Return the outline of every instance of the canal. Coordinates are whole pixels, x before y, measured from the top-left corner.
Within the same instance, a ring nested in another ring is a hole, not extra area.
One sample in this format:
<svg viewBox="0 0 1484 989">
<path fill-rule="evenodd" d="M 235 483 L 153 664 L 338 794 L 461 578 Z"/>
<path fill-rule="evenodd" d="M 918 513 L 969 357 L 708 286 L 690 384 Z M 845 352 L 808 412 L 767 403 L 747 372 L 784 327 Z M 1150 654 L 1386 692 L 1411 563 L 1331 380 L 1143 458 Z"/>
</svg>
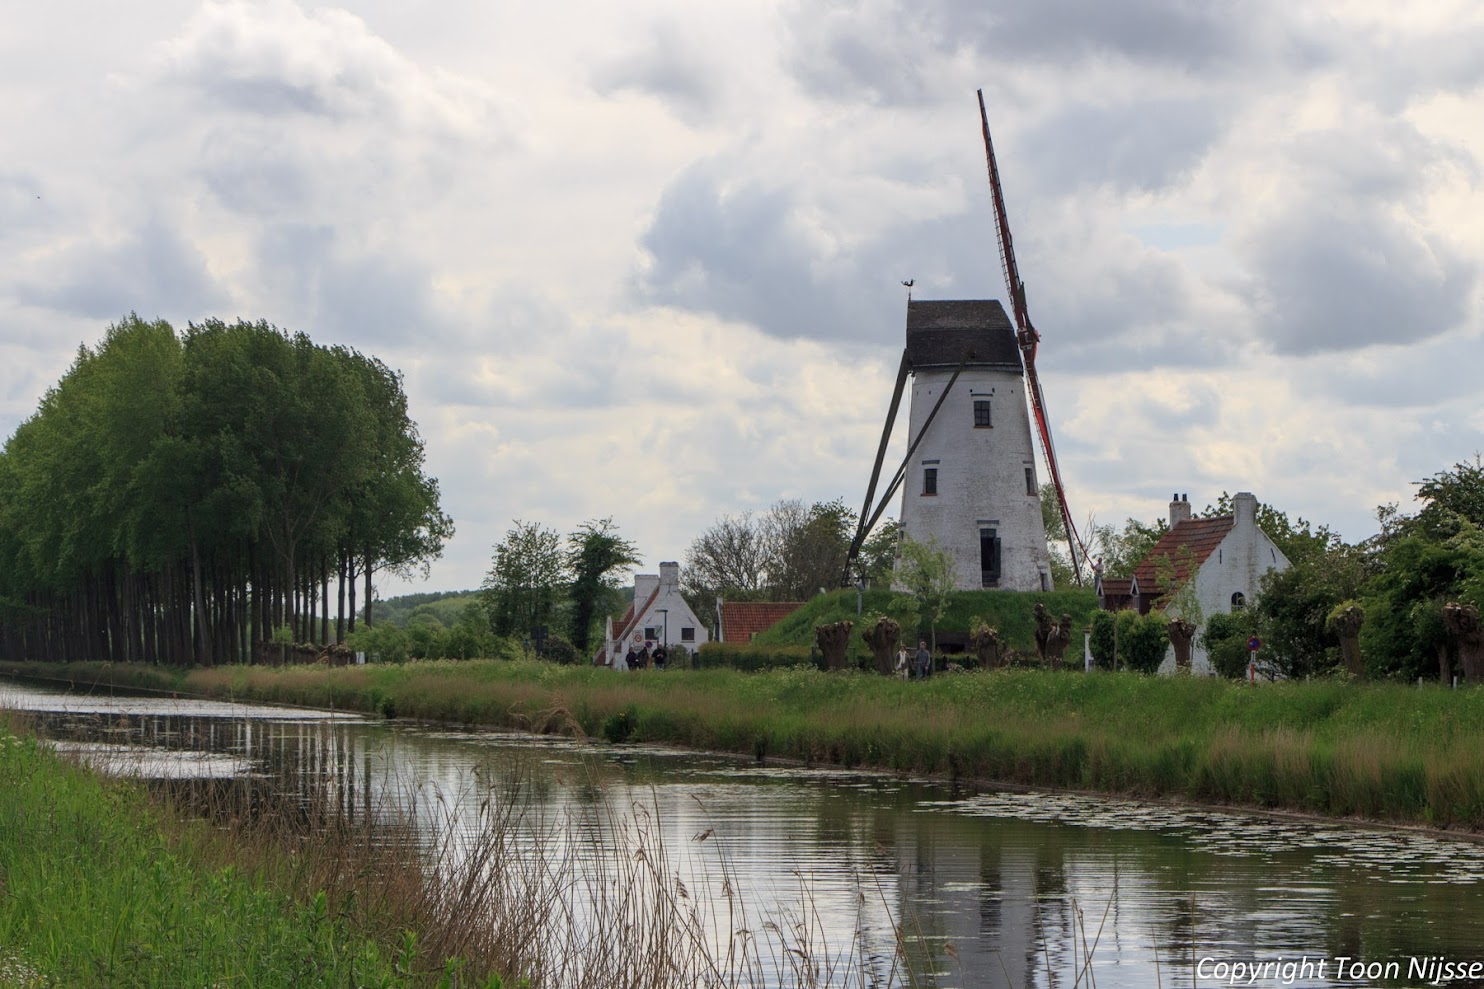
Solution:
<svg viewBox="0 0 1484 989">
<path fill-rule="evenodd" d="M 705 920 L 713 949 L 723 954 L 742 930 L 757 948 L 764 984 L 799 984 L 789 969 L 806 956 L 826 985 L 1136 989 L 1157 986 L 1484 986 L 1484 846 L 1431 834 L 1064 794 L 975 790 L 933 780 L 771 765 L 698 753 L 368 719 L 351 714 L 188 700 L 67 694 L 0 680 L 0 707 L 22 710 L 57 747 L 104 768 L 177 789 L 204 784 L 270 791 L 298 806 L 416 827 L 454 856 L 490 824 L 491 806 L 520 808 L 503 819 L 512 832 L 502 854 L 540 859 L 539 875 L 571 900 L 561 910 L 574 929 L 612 922 L 601 904 L 610 885 L 634 882 L 636 859 Z"/>
</svg>

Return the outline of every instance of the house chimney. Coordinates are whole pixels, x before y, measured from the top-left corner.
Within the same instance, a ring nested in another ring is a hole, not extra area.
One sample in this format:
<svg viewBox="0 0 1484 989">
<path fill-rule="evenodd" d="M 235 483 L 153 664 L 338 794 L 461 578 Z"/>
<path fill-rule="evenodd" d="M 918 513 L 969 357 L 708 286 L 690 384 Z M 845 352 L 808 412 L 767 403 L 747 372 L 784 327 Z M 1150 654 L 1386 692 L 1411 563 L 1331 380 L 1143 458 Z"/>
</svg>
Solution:
<svg viewBox="0 0 1484 989">
<path fill-rule="evenodd" d="M 669 589 L 675 589 L 678 585 L 680 568 L 678 562 L 661 562 L 659 566 L 659 579 L 662 586 Z"/>
<path fill-rule="evenodd" d="M 1249 492 L 1239 492 L 1232 499 L 1234 519 L 1234 523 L 1236 527 L 1255 526 L 1255 520 L 1257 505 L 1255 495 Z"/>
<path fill-rule="evenodd" d="M 660 577 L 650 574 L 637 574 L 635 578 L 635 589 L 634 593 L 636 613 L 636 618 L 641 616 L 637 613 L 647 601 L 650 595 L 656 591 L 660 584 Z"/>
<path fill-rule="evenodd" d="M 1177 493 L 1172 495 L 1172 500 L 1169 507 L 1169 523 L 1171 529 L 1175 528 L 1179 523 L 1191 519 L 1191 508 L 1186 496 Z"/>
</svg>

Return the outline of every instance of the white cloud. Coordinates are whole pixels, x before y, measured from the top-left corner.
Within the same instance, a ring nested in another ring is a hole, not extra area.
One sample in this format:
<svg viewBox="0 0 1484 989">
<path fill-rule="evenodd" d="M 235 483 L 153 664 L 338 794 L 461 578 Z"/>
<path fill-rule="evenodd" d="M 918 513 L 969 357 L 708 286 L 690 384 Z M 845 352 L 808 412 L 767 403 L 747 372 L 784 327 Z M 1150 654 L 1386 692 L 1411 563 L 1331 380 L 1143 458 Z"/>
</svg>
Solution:
<svg viewBox="0 0 1484 989">
<path fill-rule="evenodd" d="M 81 30 L 69 9 L 33 5 L 9 22 L 0 124 L 18 148 L 0 173 L 0 415 L 12 430 L 85 342 L 129 309 L 173 319 L 257 317 L 376 354 L 400 368 L 458 535 L 434 573 L 434 586 L 472 586 L 512 518 L 539 519 L 562 530 L 610 514 L 652 562 L 675 557 L 715 517 L 791 498 L 860 500 L 902 342 L 903 277 L 921 298 L 1003 296 L 973 90 L 985 87 L 1058 445 L 1078 515 L 1159 517 L 1176 489 L 1202 504 L 1238 488 L 1360 538 L 1376 502 L 1409 499 L 1410 483 L 1484 447 L 1474 369 L 1484 364 L 1479 258 L 1484 256 L 1481 12 L 1463 3 L 1222 6 L 1145 0 L 1116 7 L 1086 1 L 684 5 L 668 0 L 504 8 L 453 0 L 437 14 L 379 0 L 343 5 L 184 1 L 126 9 L 98 4 Z"/>
</svg>

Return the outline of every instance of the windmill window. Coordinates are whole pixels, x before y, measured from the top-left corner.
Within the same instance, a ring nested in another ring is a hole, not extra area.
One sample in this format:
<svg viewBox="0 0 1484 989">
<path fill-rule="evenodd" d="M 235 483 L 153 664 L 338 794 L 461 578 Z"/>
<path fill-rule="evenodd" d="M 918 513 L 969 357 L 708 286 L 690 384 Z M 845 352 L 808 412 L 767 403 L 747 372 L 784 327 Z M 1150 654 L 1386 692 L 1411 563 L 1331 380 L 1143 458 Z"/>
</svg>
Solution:
<svg viewBox="0 0 1484 989">
<path fill-rule="evenodd" d="M 975 428 L 992 428 L 991 402 L 987 399 L 976 399 L 973 404 Z"/>
<path fill-rule="evenodd" d="M 922 492 L 924 496 L 935 496 L 937 493 L 937 468 L 926 468 L 924 471 Z"/>
<path fill-rule="evenodd" d="M 1246 606 L 1245 595 L 1240 591 L 1233 593 L 1231 597 L 1231 610 L 1234 612 L 1244 610 Z"/>
<path fill-rule="evenodd" d="M 680 638 L 682 642 L 691 642 L 695 641 L 695 627 L 682 627 L 680 631 Z"/>
<path fill-rule="evenodd" d="M 652 627 L 646 626 L 644 629 L 644 638 L 647 640 L 656 640 L 660 638 L 660 627 Z"/>
<path fill-rule="evenodd" d="M 1034 470 L 1032 467 L 1025 467 L 1025 473 L 1026 491 L 1027 495 L 1034 496 L 1038 494 L 1035 481 Z"/>
<path fill-rule="evenodd" d="M 980 530 L 981 581 L 982 587 L 997 587 L 1001 577 L 1001 542 L 996 529 L 985 528 Z"/>
</svg>

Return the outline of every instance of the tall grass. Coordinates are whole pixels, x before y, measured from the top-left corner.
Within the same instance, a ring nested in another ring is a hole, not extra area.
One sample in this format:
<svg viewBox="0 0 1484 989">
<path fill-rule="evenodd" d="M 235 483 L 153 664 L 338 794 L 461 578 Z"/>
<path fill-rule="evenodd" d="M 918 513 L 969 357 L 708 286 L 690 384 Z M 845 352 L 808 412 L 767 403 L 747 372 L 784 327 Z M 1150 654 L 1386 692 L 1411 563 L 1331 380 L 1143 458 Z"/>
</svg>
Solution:
<svg viewBox="0 0 1484 989">
<path fill-rule="evenodd" d="M 750 674 L 722 669 L 633 673 L 523 662 L 436 662 L 338 669 L 237 667 L 190 671 L 175 682 L 179 689 L 216 698 L 255 699 L 627 741 L 665 743 L 809 763 L 882 768 L 1009 783 L 1223 803 L 1484 831 L 1484 691 L 1328 681 L 1251 685 L 1208 678 L 1154 678 L 1124 673 L 1081 674 L 1026 670 L 957 673 L 911 682 L 852 672 L 827 674 L 801 667 Z M 74 664 L 66 668 L 77 681 L 111 671 Z"/>
</svg>

